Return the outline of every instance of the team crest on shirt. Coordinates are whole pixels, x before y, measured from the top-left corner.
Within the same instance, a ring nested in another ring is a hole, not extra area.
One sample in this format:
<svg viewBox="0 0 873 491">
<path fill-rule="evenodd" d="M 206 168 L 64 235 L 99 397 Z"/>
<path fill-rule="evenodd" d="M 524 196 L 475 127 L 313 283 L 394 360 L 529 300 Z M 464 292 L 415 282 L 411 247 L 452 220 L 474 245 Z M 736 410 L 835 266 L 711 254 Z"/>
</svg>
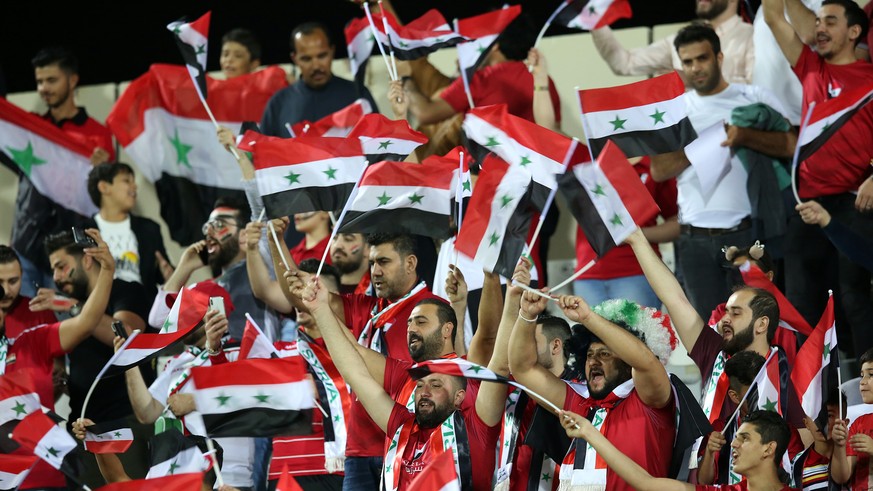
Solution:
<svg viewBox="0 0 873 491">
<path fill-rule="evenodd" d="M 6 364 L 7 366 L 15 363 L 16 359 L 16 354 L 14 353 L 9 353 L 6 359 Z"/>
<path fill-rule="evenodd" d="M 828 93 L 830 98 L 834 98 L 839 96 L 841 92 L 842 88 L 838 86 L 835 86 L 832 82 L 828 82 Z"/>
</svg>

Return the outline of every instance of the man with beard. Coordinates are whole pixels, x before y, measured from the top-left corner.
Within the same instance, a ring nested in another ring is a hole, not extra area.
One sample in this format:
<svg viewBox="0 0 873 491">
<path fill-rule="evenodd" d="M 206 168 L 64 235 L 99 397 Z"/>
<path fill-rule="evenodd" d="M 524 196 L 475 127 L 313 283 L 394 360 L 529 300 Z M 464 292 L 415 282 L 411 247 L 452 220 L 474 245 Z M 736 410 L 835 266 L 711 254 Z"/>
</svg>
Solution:
<svg viewBox="0 0 873 491">
<path fill-rule="evenodd" d="M 333 264 L 341 274 L 340 294 L 371 294 L 371 283 L 368 264 L 369 252 L 366 235 L 358 233 L 337 233 L 333 242 L 330 246 L 330 256 Z"/>
<path fill-rule="evenodd" d="M 737 14 L 739 0 L 696 0 L 696 14 L 700 22 L 710 24 L 721 39 L 724 52 L 724 63 L 720 66 L 724 79 L 731 83 L 752 83 L 754 61 L 753 26 L 744 22 Z M 596 49 L 616 75 L 646 75 L 667 73 L 675 70 L 682 73 L 683 64 L 672 49 L 676 35 L 670 35 L 645 47 L 625 49 L 615 36 L 609 26 L 591 31 Z M 686 85 L 692 85 L 686 73 Z"/>
<path fill-rule="evenodd" d="M 852 0 L 825 0 L 816 16 L 814 46 L 806 46 L 798 36 L 799 28 L 788 23 L 782 15 L 783 1 L 767 1 L 762 4 L 766 21 L 803 88 L 803 109 L 804 115 L 811 105 L 842 97 L 847 91 L 862 90 L 873 82 L 873 64 L 855 58 L 855 48 L 865 37 L 869 22 L 863 10 Z M 873 346 L 873 303 L 870 298 L 871 273 L 837 251 L 819 227 L 804 223 L 798 214 L 790 214 L 786 236 L 785 267 L 786 296 L 810 323 L 817 320 L 828 299 L 827 290 L 834 285 L 825 280 L 837 272 L 839 287 L 837 296 L 849 322 L 852 339 L 850 353 L 858 356 Z M 866 240 L 873 240 L 873 174 L 870 163 L 873 158 L 873 105 L 863 107 L 834 132 L 818 150 L 797 166 L 797 194 L 801 200 L 816 200 L 838 221 Z M 849 105 L 844 98 L 842 104 Z"/>
<path fill-rule="evenodd" d="M 79 83 L 78 58 L 70 51 L 62 46 L 42 49 L 32 60 L 38 93 L 49 109 L 42 117 L 56 126 L 75 139 L 80 140 L 93 149 L 91 160 L 92 165 L 113 161 L 115 157 L 112 136 L 108 129 L 89 116 L 84 107 L 75 106 L 74 92 Z M 52 233 L 68 230 L 70 226 L 81 224 L 85 218 L 58 205 L 37 191 L 28 179 L 22 178 L 19 182 L 11 244 L 19 255 L 24 275 L 24 293 L 30 296 L 35 295 L 34 283 L 46 286 L 51 284 L 50 268 L 43 253 L 42 246 L 45 238 Z"/>
<path fill-rule="evenodd" d="M 185 285 L 196 270 L 208 265 L 213 275 L 213 279 L 202 282 L 216 284 L 228 293 L 235 308 L 229 316 L 229 334 L 232 339 L 240 340 L 245 326 L 245 313 L 251 315 L 270 339 L 275 340 L 279 322 L 275 312 L 253 294 L 246 267 L 246 256 L 244 248 L 246 241 L 245 227 L 249 220 L 250 212 L 248 204 L 234 197 L 229 196 L 216 199 L 214 207 L 202 229 L 205 238 L 189 246 L 184 252 L 175 271 L 158 293 L 149 315 L 149 324 L 155 327 L 160 326 L 167 317 L 176 293 Z"/>
<path fill-rule="evenodd" d="M 452 451 L 460 467 L 459 478 L 463 483 L 470 483 L 474 490 L 490 490 L 494 465 L 494 448 L 501 426 L 485 423 L 481 415 L 494 406 L 502 406 L 506 388 L 501 384 L 482 382 L 474 404 L 464 402 L 468 396 L 466 379 L 442 374 L 429 374 L 417 380 L 413 400 L 414 413 L 410 412 L 406 402 L 397 402 L 370 372 L 359 370 L 364 361 L 354 343 L 348 338 L 333 311 L 327 291 L 317 278 L 309 281 L 301 296 L 303 302 L 318 324 L 340 372 L 372 419 L 391 441 L 384 460 L 383 481 L 387 489 L 396 490 L 408 489 L 414 478 L 440 453 Z M 441 338 L 444 348 L 451 348 L 450 332 L 455 328 L 450 321 L 437 326 L 419 305 L 410 317 L 409 351 L 422 358 L 437 353 L 437 337 Z M 442 314 L 454 318 L 454 311 L 446 305 L 441 310 Z M 436 328 L 436 333 L 417 331 L 419 325 Z M 436 307 L 426 303 L 425 307 Z"/>
<path fill-rule="evenodd" d="M 668 476 L 676 433 L 675 407 L 671 383 L 664 366 L 675 345 L 671 345 L 669 322 L 654 309 L 641 307 L 631 302 L 614 300 L 606 302 L 594 310 L 581 297 L 563 296 L 556 300 L 563 313 L 570 321 L 582 324 L 592 336 L 586 352 L 585 371 L 586 385 L 567 384 L 537 362 L 535 335 L 538 316 L 545 310 L 549 297 L 527 292 L 522 296 L 517 319 L 509 343 L 509 364 L 515 380 L 535 391 L 555 406 L 570 411 L 577 411 L 593 417 L 599 430 L 635 461 L 656 476 Z M 575 441 L 561 463 L 560 480 L 562 489 L 575 489 L 582 486 L 600 486 L 611 491 L 632 489 L 611 471 L 598 464 L 592 450 Z"/>
<path fill-rule="evenodd" d="M 729 298 L 726 304 L 724 317 L 720 321 L 722 334 L 706 325 L 689 301 L 675 277 L 654 252 L 641 231 L 637 231 L 626 240 L 631 246 L 650 284 L 667 309 L 673 321 L 680 340 L 699 369 L 703 379 L 701 400 L 704 412 L 711 422 L 728 417 L 737 406 L 729 396 L 729 379 L 725 371 L 726 359 L 742 351 L 752 351 L 766 358 L 774 350 L 782 380 L 789 380 L 789 366 L 783 350 L 771 344 L 779 322 L 779 306 L 774 296 L 765 290 L 743 286 L 739 287 Z M 789 381 L 786 419 L 796 428 L 804 428 L 803 420 L 804 414 L 793 386 Z"/>
<path fill-rule="evenodd" d="M 785 121 L 782 105 L 771 92 L 759 87 L 729 82 L 723 77 L 721 67 L 724 59 L 719 38 L 713 29 L 703 25 L 691 25 L 680 30 L 674 41 L 686 78 L 693 89 L 684 96 L 688 116 L 698 135 L 715 125 L 724 125 L 727 138 L 721 145 L 732 147 L 731 157 L 729 167 L 724 176 L 709 190 L 704 189 L 698 176 L 699 169 L 693 168 L 684 150 L 653 156 L 651 164 L 651 177 L 657 181 L 677 177 L 680 235 L 677 242 L 679 262 L 688 296 L 700 316 L 705 317 L 731 293 L 732 279 L 721 249 L 724 244 L 750 244 L 756 236 L 766 239 L 784 233 L 784 211 L 777 180 L 770 161 L 754 167 L 758 155 L 767 158 L 790 158 L 794 152 L 796 136 Z M 750 107 L 755 108 L 761 120 L 783 125 L 784 131 L 747 128 L 737 123 L 735 114 Z M 754 187 L 762 192 L 750 193 L 749 189 Z M 768 173 L 760 170 L 766 164 Z M 755 225 L 761 229 L 756 235 Z"/>
</svg>

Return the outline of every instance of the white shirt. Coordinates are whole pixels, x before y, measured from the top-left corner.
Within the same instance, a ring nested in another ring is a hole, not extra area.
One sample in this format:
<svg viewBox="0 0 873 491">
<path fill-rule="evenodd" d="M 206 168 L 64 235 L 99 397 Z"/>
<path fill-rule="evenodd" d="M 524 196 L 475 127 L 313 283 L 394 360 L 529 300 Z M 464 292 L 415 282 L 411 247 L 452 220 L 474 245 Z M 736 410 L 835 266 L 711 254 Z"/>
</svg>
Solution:
<svg viewBox="0 0 873 491">
<path fill-rule="evenodd" d="M 142 284 L 140 269 L 140 261 L 137 238 L 131 229 L 129 216 L 119 222 L 111 222 L 104 219 L 99 213 L 94 216 L 102 237 L 107 244 L 112 255 L 116 262 L 116 267 L 114 278 Z"/>
<path fill-rule="evenodd" d="M 701 184 L 693 167 L 686 168 L 677 178 L 679 217 L 679 223 L 708 228 L 731 228 L 739 224 L 742 219 L 751 215 L 751 205 L 747 190 L 748 175 L 738 157 L 732 156 L 730 170 L 717 184 L 709 196 L 704 196 L 701 190 Z M 693 90 L 686 93 L 686 106 L 689 118 L 696 132 L 700 132 L 718 122 L 731 121 L 731 113 L 734 108 L 757 103 L 765 103 L 784 115 L 785 111 L 780 101 L 769 91 L 760 87 L 742 84 L 730 84 L 726 89 L 716 95 L 702 96 Z"/>
</svg>

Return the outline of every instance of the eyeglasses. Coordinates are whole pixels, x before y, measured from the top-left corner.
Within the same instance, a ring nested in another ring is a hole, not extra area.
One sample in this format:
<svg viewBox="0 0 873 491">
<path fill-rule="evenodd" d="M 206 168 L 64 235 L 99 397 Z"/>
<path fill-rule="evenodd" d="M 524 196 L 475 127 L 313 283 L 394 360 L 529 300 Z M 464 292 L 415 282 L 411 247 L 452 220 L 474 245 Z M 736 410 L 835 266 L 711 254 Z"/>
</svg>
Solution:
<svg viewBox="0 0 873 491">
<path fill-rule="evenodd" d="M 236 225 L 237 223 L 235 219 L 231 217 L 222 217 L 220 216 L 210 220 L 203 224 L 201 230 L 203 235 L 207 235 L 210 229 L 219 229 L 233 225 Z"/>
</svg>

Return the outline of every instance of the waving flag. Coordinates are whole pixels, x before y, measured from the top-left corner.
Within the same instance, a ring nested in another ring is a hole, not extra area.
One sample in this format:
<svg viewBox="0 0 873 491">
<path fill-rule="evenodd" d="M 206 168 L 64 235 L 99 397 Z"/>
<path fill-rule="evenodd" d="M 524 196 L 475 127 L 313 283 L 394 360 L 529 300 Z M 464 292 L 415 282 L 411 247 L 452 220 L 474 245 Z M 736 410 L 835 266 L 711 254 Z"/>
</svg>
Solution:
<svg viewBox="0 0 873 491">
<path fill-rule="evenodd" d="M 251 359 L 213 366 L 192 368 L 191 373 L 196 406 L 202 414 L 208 435 L 218 437 L 270 437 L 278 435 L 291 435 L 310 431 L 310 426 L 301 410 L 314 407 L 314 401 L 305 361 L 298 356 L 274 359 Z"/>
<path fill-rule="evenodd" d="M 95 454 L 110 453 L 124 453 L 132 445 L 134 437 L 133 433 L 125 419 L 111 421 L 95 424 L 87 428 L 84 443 L 85 449 L 90 452 Z"/>
<path fill-rule="evenodd" d="M 0 428 L 7 430 L 11 428 L 6 425 L 11 422 L 18 422 L 28 415 L 41 409 L 41 404 L 37 393 L 33 386 L 32 382 L 27 375 L 27 371 L 17 371 L 0 376 Z M 5 431 L 4 438 L 10 431 Z"/>
<path fill-rule="evenodd" d="M 351 73 L 354 79 L 359 85 L 363 86 L 367 63 L 375 44 L 375 39 L 370 30 L 369 23 L 366 17 L 352 19 L 345 27 L 344 30 Z"/>
<path fill-rule="evenodd" d="M 797 144 L 801 146 L 798 162 L 804 161 L 820 148 L 855 114 L 873 100 L 873 83 L 840 93 L 838 97 L 837 96 L 814 106 L 809 122 L 801 133 Z"/>
<path fill-rule="evenodd" d="M 611 142 L 607 143 L 595 162 L 583 162 L 572 165 L 559 179 L 559 190 L 565 198 L 571 211 L 579 224 L 592 248 L 600 258 L 614 247 L 621 244 L 639 225 L 647 222 L 658 214 L 659 208 L 625 156 L 617 146 Z"/>
<path fill-rule="evenodd" d="M 75 451 L 77 447 L 76 443 L 72 436 L 41 412 L 41 411 L 31 413 L 20 421 L 12 433 L 12 439 L 41 459 L 70 477 L 78 478 L 78 473 Z"/>
<path fill-rule="evenodd" d="M 453 46 L 464 41 L 464 37 L 451 30 L 444 17 L 435 9 L 430 9 L 422 16 L 402 26 L 397 21 L 390 13 L 384 11 L 373 14 L 374 22 L 379 33 L 379 40 L 384 46 L 390 44 L 394 49 L 395 56 L 401 60 L 414 60 L 425 56 L 440 49 Z M 387 19 L 388 32 L 386 41 L 382 18 Z"/>
<path fill-rule="evenodd" d="M 383 232 L 389 233 L 416 234 L 445 239 L 450 236 L 451 203 L 456 191 L 451 187 L 457 166 L 386 161 L 370 165 L 366 170 L 339 230 L 340 233 L 354 232 L 361 233 Z"/>
<path fill-rule="evenodd" d="M 676 71 L 647 80 L 620 86 L 596 89 L 578 90 L 582 112 L 583 127 L 589 138 L 589 143 L 595 156 L 599 154 L 609 140 L 613 140 L 628 157 L 661 154 L 683 149 L 697 136 L 687 116 L 685 101 L 685 88 L 681 78 Z"/>
<path fill-rule="evenodd" d="M 810 336 L 813 330 L 803 317 L 778 288 L 763 272 L 759 267 L 749 261 L 747 261 L 738 268 L 746 285 L 756 288 L 761 288 L 773 294 L 777 301 L 780 317 L 779 322 L 779 326 L 786 329 L 797 332 L 805 336 Z"/>
<path fill-rule="evenodd" d="M 150 468 L 145 479 L 150 479 L 173 475 L 194 473 L 200 475 L 211 468 L 212 464 L 211 460 L 206 457 L 198 446 L 190 439 L 173 427 L 152 437 L 150 441 Z"/>
<path fill-rule="evenodd" d="M 205 101 L 207 96 L 206 66 L 208 49 L 208 35 L 211 12 L 208 12 L 194 22 L 188 23 L 183 19 L 169 24 L 167 28 L 174 33 L 177 43 L 191 78 L 194 82 L 201 100 Z"/>
<path fill-rule="evenodd" d="M 11 455 L 4 455 L 0 460 L 0 490 L 10 490 L 17 489 L 25 479 L 38 460 L 37 456 Z"/>
<path fill-rule="evenodd" d="M 485 159 L 481 173 L 470 201 L 464 221 L 455 244 L 456 249 L 471 259 L 484 269 L 510 277 L 524 249 L 527 236 L 529 232 L 533 209 L 530 203 L 530 175 L 519 166 L 510 165 L 498 157 L 489 154 Z"/>
<path fill-rule="evenodd" d="M 364 154 L 369 162 L 377 162 L 387 160 L 402 161 L 418 147 L 426 143 L 428 139 L 424 134 L 412 129 L 406 120 L 391 120 L 379 113 L 371 113 L 362 117 L 352 129 L 348 136 L 350 138 L 359 138 Z"/>
<path fill-rule="evenodd" d="M 366 166 L 360 142 L 355 139 L 347 138 L 303 136 L 291 139 L 265 139 L 252 145 L 254 157 L 256 182 L 269 218 L 277 218 L 303 212 L 318 211 L 333 211 L 342 209 Z"/>
<path fill-rule="evenodd" d="M 91 201 L 87 193 L 83 192 L 86 186 L 88 175 L 91 169 L 90 158 L 95 145 L 75 139 L 51 123 L 35 114 L 27 112 L 4 99 L 0 99 L 0 161 L 18 175 L 29 180 L 39 192 L 65 209 L 87 218 L 97 212 L 97 208 Z"/>
<path fill-rule="evenodd" d="M 304 120 L 292 125 L 292 131 L 298 137 L 303 135 L 308 136 L 341 137 L 346 137 L 354 126 L 359 122 L 364 115 L 372 113 L 372 108 L 368 100 L 362 98 L 357 100 L 351 104 L 340 110 L 328 115 L 314 123 Z"/>
<path fill-rule="evenodd" d="M 152 65 L 147 73 L 134 80 L 121 95 L 107 118 L 107 124 L 120 143 L 135 162 L 145 178 L 155 184 L 161 207 L 161 215 L 168 226 L 173 239 L 184 246 L 202 239 L 200 227 L 207 219 L 218 196 L 235 195 L 244 200 L 241 171 L 233 156 L 218 143 L 215 128 L 209 119 L 203 105 L 197 102 L 196 91 L 184 67 L 170 65 Z M 260 71 L 226 80 L 217 80 L 207 77 L 209 106 L 218 122 L 238 134 L 243 122 L 260 120 L 267 102 L 274 93 L 287 85 L 284 71 L 277 67 L 268 67 Z"/>
<path fill-rule="evenodd" d="M 824 312 L 817 326 L 798 351 L 795 364 L 791 373 L 791 380 L 800 397 L 801 405 L 806 415 L 815 419 L 823 409 L 823 396 L 828 393 L 827 366 L 833 362 L 839 370 L 839 361 L 837 349 L 837 337 L 834 316 L 833 296 L 830 295 Z"/>
<path fill-rule="evenodd" d="M 555 18 L 555 23 L 571 28 L 583 30 L 592 30 L 607 26 L 620 19 L 633 17 L 629 0 L 567 0 L 560 7 L 560 11 Z"/>
<path fill-rule="evenodd" d="M 471 41 L 457 45 L 459 68 L 468 94 L 471 98 L 468 88 L 474 74 L 480 68 L 497 38 L 503 31 L 521 12 L 521 5 L 514 5 L 480 15 L 458 20 L 456 24 L 456 32 Z"/>
<path fill-rule="evenodd" d="M 506 383 L 510 380 L 508 378 L 497 374 L 488 368 L 466 360 L 461 358 L 453 358 L 451 359 L 439 359 L 426 361 L 418 363 L 407 369 L 411 377 L 414 379 L 422 378 L 428 375 L 436 373 L 467 378 L 477 380 Z"/>
<path fill-rule="evenodd" d="M 239 355 L 239 359 L 266 358 L 278 358 L 279 354 L 275 347 L 266 336 L 247 312 L 246 317 L 246 323 L 240 347 Z"/>
<path fill-rule="evenodd" d="M 427 465 L 424 470 L 413 479 L 408 487 L 409 491 L 461 491 L 461 487 L 459 481 L 452 452 L 442 452 L 431 461 Z"/>
<path fill-rule="evenodd" d="M 202 489 L 203 476 L 203 472 L 189 472 L 150 478 L 110 483 L 100 487 L 100 491 L 196 491 Z"/>
</svg>

